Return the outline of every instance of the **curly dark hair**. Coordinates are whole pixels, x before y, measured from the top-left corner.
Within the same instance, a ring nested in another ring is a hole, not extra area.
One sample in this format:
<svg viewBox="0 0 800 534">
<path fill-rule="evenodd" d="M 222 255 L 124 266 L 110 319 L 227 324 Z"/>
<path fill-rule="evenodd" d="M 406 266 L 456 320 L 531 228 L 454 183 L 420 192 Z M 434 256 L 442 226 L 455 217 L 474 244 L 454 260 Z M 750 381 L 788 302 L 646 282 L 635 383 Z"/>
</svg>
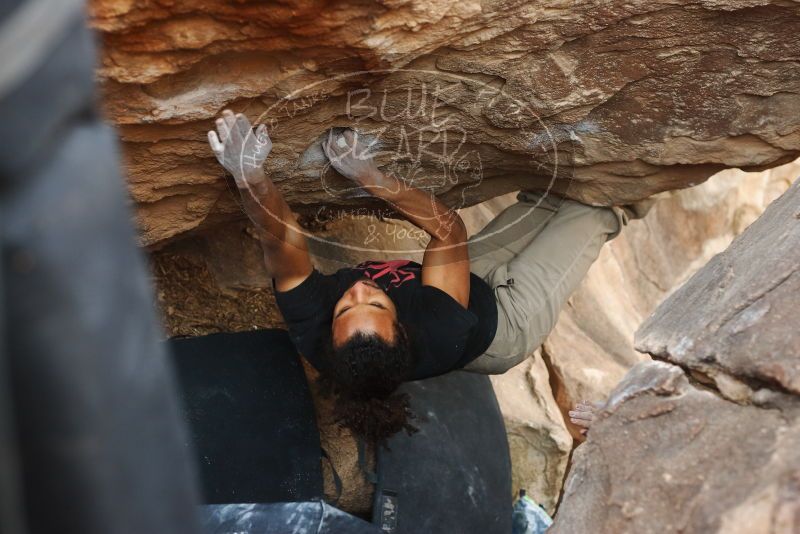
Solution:
<svg viewBox="0 0 800 534">
<path fill-rule="evenodd" d="M 390 343 L 373 333 L 357 332 L 339 347 L 334 346 L 332 339 L 327 339 L 325 372 L 321 374 L 323 393 L 334 397 L 334 415 L 338 423 L 352 430 L 355 435 L 368 442 L 386 445 L 387 438 L 402 430 L 412 435 L 417 430 L 409 421 L 415 418 L 409 407 L 408 394 L 395 392 L 399 385 L 409 379 L 415 362 L 404 326 L 395 322 L 394 342 Z"/>
</svg>

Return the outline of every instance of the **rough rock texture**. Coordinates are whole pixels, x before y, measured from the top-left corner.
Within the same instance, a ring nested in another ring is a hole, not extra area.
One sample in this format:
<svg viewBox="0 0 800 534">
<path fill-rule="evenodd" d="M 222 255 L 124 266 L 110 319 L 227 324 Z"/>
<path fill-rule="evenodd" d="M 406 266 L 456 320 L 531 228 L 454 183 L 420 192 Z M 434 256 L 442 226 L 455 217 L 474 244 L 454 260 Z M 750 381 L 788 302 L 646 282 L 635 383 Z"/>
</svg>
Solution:
<svg viewBox="0 0 800 534">
<path fill-rule="evenodd" d="M 749 400 L 753 389 L 764 385 L 800 395 L 800 331 L 797 314 L 800 302 L 800 178 L 788 191 L 768 207 L 766 212 L 731 244 L 729 248 L 714 258 L 658 308 L 637 333 L 637 348 L 659 359 L 664 359 L 712 378 L 722 393 L 738 400 Z"/>
<path fill-rule="evenodd" d="M 798 273 L 800 242 L 800 183 L 799 179 L 725 250 L 710 261 L 661 304 L 637 333 L 637 346 L 668 362 L 643 362 L 634 367 L 612 393 L 586 443 L 578 449 L 552 532 L 646 533 L 650 532 L 719 533 L 800 533 L 800 392 L 798 385 L 798 361 L 800 338 L 796 317 L 800 280 Z M 704 383 L 691 382 L 684 369 Z"/>
<path fill-rule="evenodd" d="M 555 176 L 558 188 L 581 200 L 602 203 L 630 201 L 699 182 L 725 166 L 770 166 L 795 158 L 800 150 L 800 4 L 787 0 L 678 0 L 674 2 L 555 2 L 424 0 L 341 1 L 289 0 L 282 2 L 183 0 L 91 0 L 91 24 L 101 33 L 104 49 L 98 74 L 104 86 L 107 115 L 119 126 L 131 190 L 138 210 L 144 244 L 157 244 L 190 231 L 241 216 L 204 138 L 214 116 L 226 105 L 269 124 L 276 145 L 266 167 L 293 206 L 310 214 L 320 207 L 368 205 L 368 201 L 327 170 L 316 140 L 330 126 L 350 125 L 378 137 L 385 152 L 381 160 L 397 173 L 438 193 L 451 204 L 468 205 L 521 187 L 544 186 Z"/>
<path fill-rule="evenodd" d="M 662 362 L 643 362 L 634 367 L 614 391 L 586 443 L 576 450 L 563 501 L 550 532 L 570 534 L 581 532 L 646 534 L 651 533 L 789 534 L 800 532 L 800 407 L 797 397 L 762 406 L 741 406 L 722 398 L 710 391 L 691 385 L 681 368 Z"/>
<path fill-rule="evenodd" d="M 558 403 L 565 412 L 582 399 L 604 400 L 631 366 L 647 357 L 634 349 L 634 332 L 662 300 L 715 254 L 721 251 L 757 217 L 771 201 L 781 194 L 800 173 L 800 163 L 796 162 L 761 173 L 745 173 L 734 170 L 723 171 L 700 186 L 671 193 L 662 198 L 644 220 L 632 222 L 619 237 L 605 246 L 576 293 L 571 297 L 554 330 L 545 341 L 544 354 L 552 375 L 551 380 Z M 581 439 L 578 429 L 567 423 L 575 439 Z"/>
</svg>

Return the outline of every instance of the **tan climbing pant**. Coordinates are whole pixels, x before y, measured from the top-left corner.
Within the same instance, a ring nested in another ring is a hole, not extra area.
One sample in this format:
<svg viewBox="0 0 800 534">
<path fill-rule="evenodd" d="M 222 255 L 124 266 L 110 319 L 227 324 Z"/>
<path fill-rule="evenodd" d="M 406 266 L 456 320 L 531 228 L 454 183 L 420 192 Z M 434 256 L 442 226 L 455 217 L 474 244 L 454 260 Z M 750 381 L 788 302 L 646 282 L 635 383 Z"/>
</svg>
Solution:
<svg viewBox="0 0 800 534">
<path fill-rule="evenodd" d="M 603 244 L 617 235 L 626 221 L 619 210 L 585 205 L 578 202 L 539 193 L 523 192 L 517 196 L 517 202 L 506 209 L 469 240 L 471 271 L 485 280 L 494 291 L 498 312 L 498 323 L 495 337 L 485 353 L 466 366 L 464 370 L 487 374 L 501 374 L 520 363 L 539 346 L 554 327 L 560 311 L 598 256 Z"/>
</svg>

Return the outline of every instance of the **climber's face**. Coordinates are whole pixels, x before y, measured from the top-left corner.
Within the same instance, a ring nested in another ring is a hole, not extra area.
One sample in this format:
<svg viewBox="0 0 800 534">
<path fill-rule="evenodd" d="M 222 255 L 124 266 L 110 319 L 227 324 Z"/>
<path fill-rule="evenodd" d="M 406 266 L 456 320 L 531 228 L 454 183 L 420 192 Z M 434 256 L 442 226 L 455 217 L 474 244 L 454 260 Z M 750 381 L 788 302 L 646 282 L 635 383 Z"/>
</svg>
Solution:
<svg viewBox="0 0 800 534">
<path fill-rule="evenodd" d="M 393 343 L 395 332 L 394 325 L 397 319 L 396 309 L 394 304 L 385 292 L 374 282 L 368 279 L 360 279 L 353 284 L 342 296 L 334 307 L 332 328 L 333 340 L 334 345 L 338 347 L 345 343 L 351 336 L 358 332 L 373 333 L 388 343 Z"/>
</svg>

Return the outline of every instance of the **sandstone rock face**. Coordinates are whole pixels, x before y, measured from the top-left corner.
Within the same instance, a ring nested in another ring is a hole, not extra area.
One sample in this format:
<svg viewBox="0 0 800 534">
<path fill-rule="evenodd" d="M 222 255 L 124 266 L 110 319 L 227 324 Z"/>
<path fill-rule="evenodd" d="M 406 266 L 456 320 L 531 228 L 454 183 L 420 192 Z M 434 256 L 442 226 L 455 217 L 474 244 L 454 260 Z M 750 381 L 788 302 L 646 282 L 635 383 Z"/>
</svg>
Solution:
<svg viewBox="0 0 800 534">
<path fill-rule="evenodd" d="M 753 388 L 758 388 L 763 384 L 800 395 L 800 323 L 797 316 L 800 299 L 800 179 L 790 189 L 770 206 L 767 211 L 722 253 L 718 255 L 661 305 L 643 325 L 637 334 L 637 347 L 657 358 L 664 359 L 711 377 L 722 393 L 740 400 L 748 400 Z"/>
<path fill-rule="evenodd" d="M 800 531 L 800 407 L 797 398 L 767 406 L 741 406 L 720 397 L 715 393 L 692 386 L 681 368 L 662 362 L 642 362 L 633 369 L 614 391 L 587 441 L 576 450 L 573 466 L 565 486 L 564 500 L 550 532 L 555 534 L 580 532 L 653 534 L 657 533 L 786 534 Z"/>
<path fill-rule="evenodd" d="M 104 87 L 106 113 L 119 127 L 131 191 L 137 206 L 144 244 L 155 245 L 184 233 L 241 217 L 234 194 L 206 145 L 205 133 L 223 107 L 229 106 L 269 125 L 275 146 L 266 168 L 296 210 L 333 217 L 329 210 L 374 205 L 326 167 L 317 141 L 330 126 L 351 126 L 379 141 L 382 164 L 454 205 L 469 205 L 517 188 L 553 186 L 582 201 L 618 204 L 700 182 L 725 166 L 766 167 L 794 158 L 800 150 L 800 56 L 800 5 L 791 1 L 763 0 L 591 3 L 425 0 L 344 1 L 290 0 L 278 4 L 244 1 L 171 1 L 91 0 L 91 24 L 100 32 L 104 47 L 99 75 Z"/>
<path fill-rule="evenodd" d="M 668 362 L 644 362 L 636 365 L 612 393 L 584 445 L 579 447 L 552 532 L 657 532 L 792 533 L 800 531 L 800 391 L 797 387 L 800 334 L 795 316 L 800 288 L 798 281 L 798 253 L 800 242 L 800 181 L 796 182 L 724 251 L 709 262 L 660 305 L 637 333 L 637 346 Z M 692 383 L 684 370 L 707 385 Z"/>
<path fill-rule="evenodd" d="M 557 402 L 565 412 L 582 399 L 603 400 L 633 365 L 648 357 L 634 349 L 634 332 L 661 301 L 715 254 L 721 251 L 758 216 L 771 201 L 782 193 L 800 172 L 800 164 L 794 163 L 762 173 L 745 173 L 733 170 L 722 171 L 700 186 L 668 194 L 660 200 L 643 220 L 631 222 L 622 234 L 604 247 L 598 259 L 563 311 L 554 330 L 545 341 L 543 352 L 549 368 Z M 577 428 L 567 423 L 575 439 L 582 439 Z"/>
</svg>

